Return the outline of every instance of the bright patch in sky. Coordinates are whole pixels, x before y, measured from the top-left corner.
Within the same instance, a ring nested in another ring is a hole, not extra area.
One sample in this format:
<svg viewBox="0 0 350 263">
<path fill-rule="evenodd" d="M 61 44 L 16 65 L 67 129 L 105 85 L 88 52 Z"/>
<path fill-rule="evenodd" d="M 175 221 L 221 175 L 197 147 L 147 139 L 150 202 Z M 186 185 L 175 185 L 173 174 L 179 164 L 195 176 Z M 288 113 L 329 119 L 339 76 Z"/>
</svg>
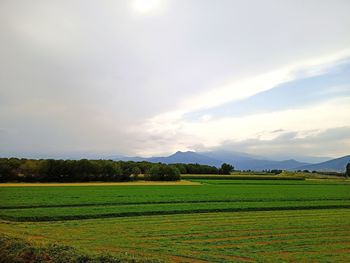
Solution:
<svg viewBox="0 0 350 263">
<path fill-rule="evenodd" d="M 159 10 L 162 6 L 162 4 L 160 0 L 133 0 L 132 3 L 132 7 L 137 13 L 144 14 L 151 14 Z"/>
</svg>

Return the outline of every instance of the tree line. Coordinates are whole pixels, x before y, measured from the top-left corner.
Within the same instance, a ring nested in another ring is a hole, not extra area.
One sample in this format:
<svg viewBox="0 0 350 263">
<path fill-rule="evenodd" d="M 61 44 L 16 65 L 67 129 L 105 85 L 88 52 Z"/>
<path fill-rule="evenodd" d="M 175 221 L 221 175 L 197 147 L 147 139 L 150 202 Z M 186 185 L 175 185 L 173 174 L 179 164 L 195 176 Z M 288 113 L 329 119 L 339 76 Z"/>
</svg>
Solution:
<svg viewBox="0 0 350 263">
<path fill-rule="evenodd" d="M 28 182 L 75 182 L 98 181 L 125 181 L 136 180 L 140 174 L 144 174 L 145 180 L 160 180 L 171 181 L 180 179 L 180 174 L 228 174 L 233 170 L 233 166 L 224 163 L 221 168 L 206 165 L 194 164 L 172 164 L 152 163 L 144 161 L 140 162 L 128 161 L 98 160 L 93 160 L 83 159 L 79 160 L 31 159 L 7 158 L 0 158 L 0 182 L 7 182 L 15 181 Z"/>
</svg>

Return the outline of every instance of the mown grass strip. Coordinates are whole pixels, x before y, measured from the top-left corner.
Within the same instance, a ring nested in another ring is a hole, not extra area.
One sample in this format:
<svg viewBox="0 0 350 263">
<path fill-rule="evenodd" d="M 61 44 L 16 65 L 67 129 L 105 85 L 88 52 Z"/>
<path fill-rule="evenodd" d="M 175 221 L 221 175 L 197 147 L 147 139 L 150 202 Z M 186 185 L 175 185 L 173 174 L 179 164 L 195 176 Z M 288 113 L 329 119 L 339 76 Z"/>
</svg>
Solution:
<svg viewBox="0 0 350 263">
<path fill-rule="evenodd" d="M 0 209 L 5 209 L 3 210 L 12 209 L 49 208 L 55 208 L 76 207 L 107 206 L 116 206 L 139 205 L 143 205 L 164 204 L 170 204 L 168 205 L 177 204 L 193 204 L 216 203 L 227 203 L 250 202 L 278 202 L 282 201 L 286 202 L 307 201 L 323 201 L 321 200 L 330 201 L 350 201 L 350 198 L 329 198 L 325 199 L 317 198 L 287 198 L 283 199 L 283 198 L 278 199 L 270 198 L 262 198 L 260 199 L 237 199 L 215 200 L 192 200 L 158 201 L 136 202 L 123 202 L 93 203 L 71 204 L 49 205 L 29 205 L 7 206 L 0 206 Z"/>
<path fill-rule="evenodd" d="M 173 210 L 143 211 L 121 212 L 101 214 L 74 215 L 64 215 L 42 216 L 14 216 L 0 215 L 0 219 L 11 221 L 24 222 L 35 222 L 54 221 L 71 220 L 94 219 L 106 218 L 123 217 L 137 217 L 141 216 L 162 215 L 187 214 L 202 213 L 237 212 L 247 212 L 270 211 L 277 211 L 300 210 L 305 210 L 328 209 L 349 209 L 350 205 L 314 205 L 312 206 L 287 206 L 265 207 L 244 207 L 226 208 L 222 208 L 183 210 Z"/>
</svg>

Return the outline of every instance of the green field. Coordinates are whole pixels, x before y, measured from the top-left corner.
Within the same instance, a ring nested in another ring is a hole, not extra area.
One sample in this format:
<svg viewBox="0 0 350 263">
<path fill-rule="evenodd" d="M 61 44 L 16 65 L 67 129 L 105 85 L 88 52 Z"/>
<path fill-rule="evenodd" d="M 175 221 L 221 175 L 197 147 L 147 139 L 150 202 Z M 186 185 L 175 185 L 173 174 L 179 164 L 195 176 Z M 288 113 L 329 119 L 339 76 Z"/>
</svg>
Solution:
<svg viewBox="0 0 350 263">
<path fill-rule="evenodd" d="M 7 236 L 25 239 L 38 246 L 56 243 L 72 246 L 88 254 L 108 253 L 118 255 L 126 253 L 142 259 L 155 258 L 170 262 L 301 262 L 350 262 L 350 184 L 345 181 L 334 180 L 226 180 L 192 179 L 201 185 L 125 186 L 57 186 L 0 187 L 1 202 L 0 207 L 0 233 Z"/>
</svg>

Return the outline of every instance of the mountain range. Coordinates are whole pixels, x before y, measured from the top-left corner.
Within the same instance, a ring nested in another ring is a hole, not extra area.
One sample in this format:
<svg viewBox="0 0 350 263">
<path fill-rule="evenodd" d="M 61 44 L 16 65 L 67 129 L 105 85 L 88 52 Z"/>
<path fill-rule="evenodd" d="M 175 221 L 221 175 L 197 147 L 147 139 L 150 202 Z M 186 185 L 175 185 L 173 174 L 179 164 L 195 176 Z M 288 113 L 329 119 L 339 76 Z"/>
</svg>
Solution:
<svg viewBox="0 0 350 263">
<path fill-rule="evenodd" d="M 276 169 L 287 170 L 332 171 L 339 172 L 344 172 L 346 164 L 350 162 L 350 155 L 313 164 L 312 163 L 302 162 L 292 159 L 284 160 L 280 161 L 268 159 L 260 156 L 239 152 L 220 150 L 218 151 L 197 152 L 189 151 L 183 152 L 179 151 L 169 156 L 163 157 L 152 157 L 148 158 L 140 157 L 125 157 L 119 156 L 115 158 L 117 160 L 130 161 L 147 161 L 155 163 L 159 162 L 168 164 L 175 163 L 195 163 L 209 165 L 219 167 L 223 163 L 228 163 L 233 165 L 238 170 L 251 170 L 256 171 Z"/>
<path fill-rule="evenodd" d="M 301 170 L 306 170 L 306 169 L 311 171 L 315 170 L 316 171 L 336 171 L 341 172 L 345 171 L 345 166 L 346 168 L 347 163 L 350 163 L 350 155 L 346 155 L 348 156 L 345 156 L 327 161 L 315 164 L 307 165 L 298 168 Z"/>
</svg>

